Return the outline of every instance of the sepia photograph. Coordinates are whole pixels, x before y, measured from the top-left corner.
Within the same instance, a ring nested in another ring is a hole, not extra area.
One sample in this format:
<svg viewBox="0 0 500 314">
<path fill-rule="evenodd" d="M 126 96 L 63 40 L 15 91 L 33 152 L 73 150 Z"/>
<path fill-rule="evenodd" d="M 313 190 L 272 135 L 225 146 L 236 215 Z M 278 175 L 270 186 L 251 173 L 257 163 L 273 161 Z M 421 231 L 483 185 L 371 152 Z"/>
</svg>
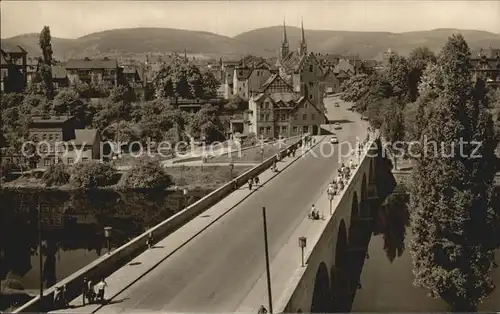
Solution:
<svg viewBox="0 0 500 314">
<path fill-rule="evenodd" d="M 334 0 L 81 1 L 7 0 L 0 1 L 0 105 L 0 313 L 258 313 L 323 313 L 500 312 L 500 1 Z"/>
</svg>

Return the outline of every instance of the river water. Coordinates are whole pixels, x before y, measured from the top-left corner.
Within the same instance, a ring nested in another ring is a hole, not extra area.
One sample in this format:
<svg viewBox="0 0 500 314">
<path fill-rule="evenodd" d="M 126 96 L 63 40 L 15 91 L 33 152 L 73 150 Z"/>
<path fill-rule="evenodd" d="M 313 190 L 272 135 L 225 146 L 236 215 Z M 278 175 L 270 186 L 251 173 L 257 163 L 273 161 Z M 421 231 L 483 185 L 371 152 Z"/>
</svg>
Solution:
<svg viewBox="0 0 500 314">
<path fill-rule="evenodd" d="M 360 277 L 361 289 L 357 290 L 352 307 L 352 312 L 442 312 L 448 310 L 447 304 L 440 300 L 433 299 L 427 296 L 426 290 L 413 286 L 412 259 L 407 249 L 412 237 L 407 206 L 408 195 L 394 194 L 388 197 L 384 205 L 380 208 L 379 215 L 375 220 L 375 231 L 370 240 L 368 247 L 368 259 L 365 260 Z M 479 306 L 478 311 L 500 311 L 500 267 L 493 270 L 492 275 L 497 287 L 489 297 Z M 496 261 L 500 266 L 500 250 L 496 251 Z"/>
<path fill-rule="evenodd" d="M 104 227 L 112 227 L 110 242 L 111 249 L 118 247 L 160 222 L 168 218 L 189 204 L 194 202 L 211 191 L 190 191 L 186 197 L 180 192 L 120 192 L 97 190 L 64 192 L 60 191 L 40 192 L 28 191 L 12 191 L 0 190 L 0 275 L 3 291 L 5 287 L 35 291 L 39 288 L 40 279 L 37 204 L 41 204 L 43 267 L 43 278 L 45 288 L 52 285 L 90 263 L 107 252 L 107 241 L 104 235 Z"/>
</svg>

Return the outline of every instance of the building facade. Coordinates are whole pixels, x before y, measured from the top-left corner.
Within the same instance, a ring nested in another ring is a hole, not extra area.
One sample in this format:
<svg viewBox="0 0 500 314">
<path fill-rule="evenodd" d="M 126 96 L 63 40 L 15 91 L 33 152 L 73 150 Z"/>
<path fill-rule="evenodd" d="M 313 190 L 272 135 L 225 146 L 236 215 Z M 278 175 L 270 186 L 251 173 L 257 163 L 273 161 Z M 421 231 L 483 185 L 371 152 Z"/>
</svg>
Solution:
<svg viewBox="0 0 500 314">
<path fill-rule="evenodd" d="M 28 76 L 27 71 L 27 52 L 20 46 L 16 46 L 11 48 L 0 48 L 0 85 L 1 91 L 7 93 L 13 92 L 20 93 L 24 91 L 27 85 L 27 80 Z"/>
<path fill-rule="evenodd" d="M 288 83 L 293 87 L 293 90 L 309 100 L 320 110 L 324 110 L 323 95 L 324 97 L 324 89 L 323 79 L 324 75 L 323 70 L 314 53 L 309 53 L 307 47 L 304 28 L 302 22 L 301 29 L 301 40 L 296 51 L 290 51 L 287 37 L 285 23 L 283 26 L 283 39 L 281 44 L 280 51 L 276 65 L 280 75 Z"/>
<path fill-rule="evenodd" d="M 36 145 L 37 161 L 30 166 L 33 168 L 46 168 L 56 163 L 72 164 L 74 163 L 100 159 L 101 145 L 100 136 L 97 130 L 85 129 L 81 129 L 77 121 L 72 116 L 33 116 L 29 128 L 29 137 Z"/>
<path fill-rule="evenodd" d="M 300 135 L 305 133 L 320 134 L 321 126 L 325 121 L 324 113 L 313 104 L 310 100 L 303 96 L 296 100 L 290 100 L 286 101 L 282 99 L 276 101 L 269 93 L 263 93 L 253 97 L 249 100 L 249 131 L 255 133 L 257 137 L 270 138 L 288 137 Z"/>
<path fill-rule="evenodd" d="M 482 48 L 477 57 L 471 59 L 473 75 L 473 79 L 483 79 L 487 86 L 494 88 L 500 88 L 500 49 L 494 49 L 491 47 L 485 52 Z"/>
<path fill-rule="evenodd" d="M 116 59 L 105 58 L 100 60 L 92 60 L 88 58 L 82 59 L 72 59 L 67 62 L 65 66 L 70 84 L 84 83 L 89 84 L 98 84 L 102 82 L 105 82 L 113 86 L 119 85 L 122 75 L 122 68 L 119 67 Z"/>
</svg>

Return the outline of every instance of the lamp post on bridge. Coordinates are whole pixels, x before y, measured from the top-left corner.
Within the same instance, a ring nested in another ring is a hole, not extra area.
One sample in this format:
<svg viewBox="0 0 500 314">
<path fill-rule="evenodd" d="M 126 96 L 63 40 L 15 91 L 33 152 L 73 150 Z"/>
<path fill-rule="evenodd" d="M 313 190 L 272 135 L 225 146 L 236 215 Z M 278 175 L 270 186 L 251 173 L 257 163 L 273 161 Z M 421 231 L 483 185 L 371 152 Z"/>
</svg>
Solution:
<svg viewBox="0 0 500 314">
<path fill-rule="evenodd" d="M 232 161 L 229 165 L 230 176 L 230 180 L 234 179 L 233 178 L 234 163 L 233 165 Z"/>
<path fill-rule="evenodd" d="M 299 246 L 301 249 L 301 263 L 302 267 L 305 267 L 304 260 L 304 250 L 307 245 L 307 238 L 305 237 L 299 237 Z"/>
<path fill-rule="evenodd" d="M 188 189 L 186 188 L 183 189 L 184 203 L 184 208 L 188 207 L 187 206 L 187 201 Z"/>
<path fill-rule="evenodd" d="M 273 313 L 272 297 L 271 282 L 270 269 L 269 254 L 268 243 L 267 230 L 266 209 L 264 206 L 262 209 L 263 220 L 264 236 L 265 251 L 266 265 L 267 284 L 268 290 L 268 294 L 269 310 L 271 314 Z"/>
<path fill-rule="evenodd" d="M 330 209 L 330 215 L 334 214 L 333 213 L 332 208 L 332 202 L 334 198 L 335 193 L 334 192 L 332 188 L 328 188 L 327 192 L 329 201 Z"/>
<path fill-rule="evenodd" d="M 107 244 L 107 253 L 110 254 L 110 241 L 112 229 L 113 228 L 108 226 L 104 228 L 104 234 Z"/>
</svg>

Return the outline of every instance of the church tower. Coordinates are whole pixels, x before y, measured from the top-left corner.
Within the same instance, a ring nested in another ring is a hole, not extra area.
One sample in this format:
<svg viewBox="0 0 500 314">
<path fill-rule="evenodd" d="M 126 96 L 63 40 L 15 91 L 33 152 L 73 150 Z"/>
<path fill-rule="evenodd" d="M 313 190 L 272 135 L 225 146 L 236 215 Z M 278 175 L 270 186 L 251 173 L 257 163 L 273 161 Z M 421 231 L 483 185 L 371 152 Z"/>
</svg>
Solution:
<svg viewBox="0 0 500 314">
<path fill-rule="evenodd" d="M 301 19 L 301 41 L 298 48 L 298 53 L 300 56 L 308 54 L 307 53 L 307 46 L 305 38 L 304 28 L 303 26 L 303 22 Z"/>
<path fill-rule="evenodd" d="M 287 57 L 289 53 L 289 44 L 287 38 L 286 29 L 285 20 L 283 20 L 283 38 L 280 49 L 280 58 L 283 59 Z"/>
</svg>

